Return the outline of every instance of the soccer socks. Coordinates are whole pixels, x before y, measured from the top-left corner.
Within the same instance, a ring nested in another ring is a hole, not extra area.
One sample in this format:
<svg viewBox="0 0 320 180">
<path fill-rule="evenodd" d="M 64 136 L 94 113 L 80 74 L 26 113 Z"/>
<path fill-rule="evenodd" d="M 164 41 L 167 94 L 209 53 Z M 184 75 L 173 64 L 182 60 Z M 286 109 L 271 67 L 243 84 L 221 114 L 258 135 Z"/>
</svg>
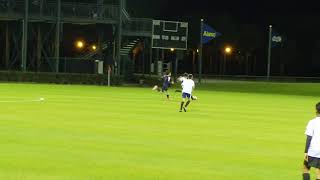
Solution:
<svg viewBox="0 0 320 180">
<path fill-rule="evenodd" d="M 188 100 L 185 106 L 186 109 L 187 107 L 190 103 L 192 101 Z"/>
<path fill-rule="evenodd" d="M 310 174 L 308 173 L 303 173 L 303 180 L 310 180 Z"/>
<path fill-rule="evenodd" d="M 184 103 L 184 102 L 181 102 L 180 111 L 181 113 Z"/>
</svg>

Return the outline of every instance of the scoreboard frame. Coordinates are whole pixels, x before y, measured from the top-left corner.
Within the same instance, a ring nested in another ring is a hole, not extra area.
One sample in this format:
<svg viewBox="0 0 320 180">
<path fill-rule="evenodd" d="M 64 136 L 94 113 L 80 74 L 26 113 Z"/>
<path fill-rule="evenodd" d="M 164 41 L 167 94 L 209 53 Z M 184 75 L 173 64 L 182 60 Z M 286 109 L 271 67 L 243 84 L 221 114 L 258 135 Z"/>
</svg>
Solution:
<svg viewBox="0 0 320 180">
<path fill-rule="evenodd" d="M 187 50 L 188 40 L 188 22 L 173 21 L 159 20 L 153 20 L 152 25 L 152 48 L 155 49 L 172 49 L 172 48 L 176 50 Z M 157 29 L 155 28 L 160 27 Z"/>
</svg>

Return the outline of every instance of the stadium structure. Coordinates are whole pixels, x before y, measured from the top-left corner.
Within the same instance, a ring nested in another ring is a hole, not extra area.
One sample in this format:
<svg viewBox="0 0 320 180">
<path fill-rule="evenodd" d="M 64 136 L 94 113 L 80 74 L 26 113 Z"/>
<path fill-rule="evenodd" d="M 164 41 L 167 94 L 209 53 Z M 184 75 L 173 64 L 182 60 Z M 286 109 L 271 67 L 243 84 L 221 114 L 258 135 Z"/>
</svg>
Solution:
<svg viewBox="0 0 320 180">
<path fill-rule="evenodd" d="M 143 65 L 140 67 L 147 68 L 152 58 L 152 49 L 150 45 L 152 29 L 152 19 L 144 18 L 135 18 L 130 16 L 126 9 L 126 0 L 97 0 L 90 3 L 82 3 L 68 2 L 68 0 L 58 0 L 54 1 L 46 0 L 1 0 L 0 3 L 0 70 L 5 71 L 40 72 L 67 73 L 96 73 L 97 65 L 97 60 L 101 60 L 104 56 L 108 55 L 112 57 L 112 61 L 105 61 L 105 64 L 112 64 L 115 75 L 121 73 L 121 59 L 128 57 L 137 44 L 143 44 Z M 85 49 L 75 57 L 70 56 L 65 52 L 66 46 L 72 46 L 72 42 L 68 38 L 73 29 L 76 29 L 82 26 L 91 26 L 96 32 L 96 50 Z"/>
</svg>

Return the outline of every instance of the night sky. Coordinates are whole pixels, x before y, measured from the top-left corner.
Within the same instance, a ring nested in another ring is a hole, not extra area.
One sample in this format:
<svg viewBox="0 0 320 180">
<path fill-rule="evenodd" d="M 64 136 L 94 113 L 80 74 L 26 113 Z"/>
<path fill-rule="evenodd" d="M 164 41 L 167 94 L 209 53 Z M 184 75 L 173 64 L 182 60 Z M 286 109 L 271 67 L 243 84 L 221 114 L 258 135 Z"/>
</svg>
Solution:
<svg viewBox="0 0 320 180">
<path fill-rule="evenodd" d="M 264 75 L 267 59 L 268 25 L 272 24 L 275 31 L 282 35 L 285 40 L 280 47 L 273 49 L 272 64 L 274 70 L 273 75 L 280 75 L 309 76 L 320 76 L 320 6 L 314 1 L 288 1 L 274 0 L 262 1 L 244 0 L 240 1 L 232 0 L 223 0 L 218 1 L 206 0 L 187 1 L 183 0 L 127 0 L 127 11 L 134 17 L 141 17 L 168 20 L 184 21 L 189 22 L 189 48 L 196 48 L 199 41 L 200 19 L 204 18 L 206 22 L 224 35 L 205 46 L 204 58 L 208 58 L 219 59 L 219 52 L 221 55 L 221 48 L 227 44 L 234 46 L 237 51 L 253 54 L 256 59 L 256 70 L 254 70 L 253 75 Z"/>
<path fill-rule="evenodd" d="M 277 29 L 283 32 L 290 39 L 299 39 L 299 36 L 311 36 L 312 34 L 313 39 L 320 39 L 318 33 L 320 29 L 320 6 L 318 6 L 316 2 L 310 1 L 304 1 L 298 4 L 295 0 L 291 2 L 278 0 L 258 1 L 249 0 L 241 1 L 230 1 L 226 0 L 222 1 L 199 0 L 195 1 L 171 0 L 129 0 L 127 9 L 135 9 L 134 15 L 141 17 L 152 17 L 157 19 L 176 20 L 188 21 L 193 26 L 197 26 L 200 18 L 204 18 L 211 25 L 217 29 L 223 29 L 223 27 L 217 27 L 215 24 L 215 20 L 222 16 L 227 17 L 233 21 L 229 22 L 236 25 L 243 24 L 253 24 L 261 28 L 267 28 L 270 23 Z"/>
<path fill-rule="evenodd" d="M 225 44 L 230 44 L 236 46 L 238 50 L 243 50 L 249 46 L 256 55 L 259 68 L 255 74 L 264 74 L 267 57 L 268 26 L 272 24 L 275 30 L 283 36 L 285 40 L 283 44 L 279 47 L 274 49 L 272 58 L 274 69 L 273 75 L 317 76 L 320 76 L 320 38 L 319 34 L 320 30 L 320 8 L 315 1 L 302 1 L 298 3 L 295 1 L 288 2 L 279 0 L 259 1 L 246 0 L 242 1 L 230 1 L 226 0 L 222 1 L 199 0 L 195 1 L 169 0 L 130 0 L 128 6 L 138 10 L 136 15 L 142 17 L 152 17 L 157 19 L 176 20 L 189 22 L 190 26 L 189 38 L 190 42 L 189 47 L 196 47 L 199 41 L 200 18 L 204 18 L 207 23 L 223 34 L 223 36 L 207 46 L 218 49 Z"/>
</svg>

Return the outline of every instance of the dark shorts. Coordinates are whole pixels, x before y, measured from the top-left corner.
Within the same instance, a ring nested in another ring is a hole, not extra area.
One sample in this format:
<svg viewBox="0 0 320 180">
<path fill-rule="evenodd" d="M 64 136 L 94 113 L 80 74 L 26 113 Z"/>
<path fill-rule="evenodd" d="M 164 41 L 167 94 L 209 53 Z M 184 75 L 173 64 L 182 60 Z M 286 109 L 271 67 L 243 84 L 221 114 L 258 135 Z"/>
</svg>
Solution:
<svg viewBox="0 0 320 180">
<path fill-rule="evenodd" d="M 184 93 L 182 94 L 182 98 L 186 98 L 190 99 L 191 95 L 192 94 Z"/>
<path fill-rule="evenodd" d="M 163 87 L 162 85 L 162 91 L 167 91 L 169 87 L 169 86 L 164 85 Z"/>
<path fill-rule="evenodd" d="M 306 167 L 309 169 L 312 167 L 320 169 L 320 158 L 319 158 L 308 156 L 308 161 L 304 161 L 305 168 Z"/>
</svg>

